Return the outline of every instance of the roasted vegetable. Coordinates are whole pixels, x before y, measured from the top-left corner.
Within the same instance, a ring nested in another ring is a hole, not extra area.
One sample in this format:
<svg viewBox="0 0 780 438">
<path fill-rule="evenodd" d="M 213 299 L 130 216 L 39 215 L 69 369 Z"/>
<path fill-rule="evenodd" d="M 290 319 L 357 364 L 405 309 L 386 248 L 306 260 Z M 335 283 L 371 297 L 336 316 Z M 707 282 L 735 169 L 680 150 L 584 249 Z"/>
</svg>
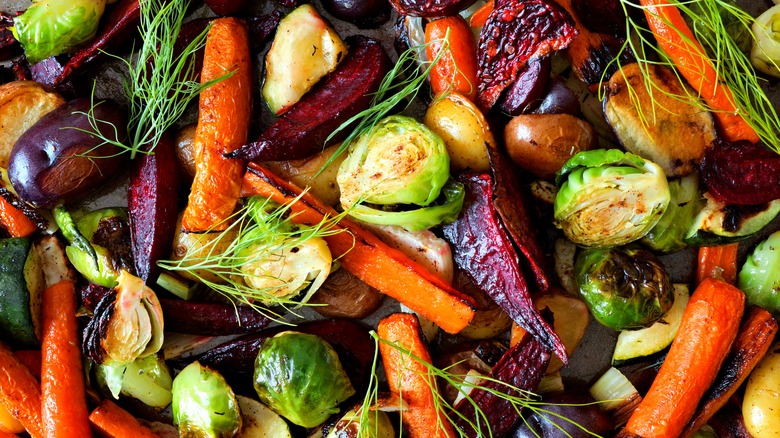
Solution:
<svg viewBox="0 0 780 438">
<path fill-rule="evenodd" d="M 314 305 L 313 309 L 318 313 L 326 317 L 360 319 L 367 317 L 379 308 L 384 299 L 384 295 L 355 276 L 345 269 L 339 269 L 329 275 L 329 276 L 319 289 L 311 298 L 309 302 Z"/>
<path fill-rule="evenodd" d="M 762 13 L 753 23 L 752 28 L 752 32 L 755 37 L 752 41 L 752 47 L 750 53 L 751 62 L 756 69 L 762 72 L 776 77 L 780 77 L 780 40 L 777 34 L 780 23 L 780 6 L 776 5 Z"/>
<path fill-rule="evenodd" d="M 322 3 L 323 7 L 332 15 L 342 20 L 350 22 L 361 28 L 371 28 L 376 27 L 388 21 L 390 17 L 390 4 L 383 0 L 324 0 Z"/>
<path fill-rule="evenodd" d="M 747 258 L 738 275 L 737 287 L 746 294 L 747 302 L 764 308 L 776 315 L 780 315 L 780 231 L 777 231 L 759 243 Z"/>
<path fill-rule="evenodd" d="M 670 204 L 656 225 L 642 238 L 641 242 L 656 251 L 667 253 L 679 251 L 687 247 L 685 238 L 697 214 L 702 207 L 701 196 L 698 183 L 698 175 L 690 175 L 685 177 L 668 181 L 670 196 Z"/>
<path fill-rule="evenodd" d="M 39 345 L 41 332 L 40 322 L 41 294 L 43 287 L 35 288 L 27 281 L 34 281 L 34 274 L 37 269 L 39 276 L 41 268 L 40 262 L 36 263 L 36 255 L 35 250 L 31 251 L 31 240 L 26 238 L 9 238 L 0 240 L 0 295 L 0 333 L 5 343 L 17 348 L 22 347 L 32 348 Z"/>
<path fill-rule="evenodd" d="M 573 243 L 588 247 L 606 247 L 624 244 L 640 239 L 656 224 L 665 211 L 670 201 L 670 196 L 667 181 L 661 168 L 652 162 L 619 150 L 606 150 L 601 149 L 578 153 L 570 159 L 559 172 L 555 182 L 561 187 L 555 199 L 554 210 L 555 223 Z"/>
<path fill-rule="evenodd" d="M 238 438 L 251 438 L 255 437 L 262 438 L 291 438 L 290 427 L 284 419 L 268 407 L 256 400 L 245 396 L 237 395 L 237 400 L 241 413 L 243 426 Z"/>
<path fill-rule="evenodd" d="M 15 18 L 12 30 L 16 39 L 20 41 L 24 49 L 28 61 L 33 64 L 54 55 L 65 53 L 74 47 L 93 38 L 95 34 L 106 4 L 106 0 L 41 0 L 33 3 L 21 16 Z"/>
<path fill-rule="evenodd" d="M 249 306 L 237 306 L 232 303 L 202 302 L 162 298 L 160 303 L 165 319 L 166 329 L 176 333 L 186 333 L 207 336 L 221 336 L 254 332 L 266 326 L 272 321 Z"/>
<path fill-rule="evenodd" d="M 588 438 L 595 435 L 602 436 L 610 431 L 613 427 L 612 420 L 600 409 L 600 405 L 595 402 L 591 396 L 586 393 L 571 393 L 566 392 L 545 395 L 539 406 L 540 410 L 530 415 L 526 414 L 524 420 L 512 435 L 512 438 Z"/>
<path fill-rule="evenodd" d="M 338 412 L 337 405 L 355 392 L 333 348 L 320 337 L 303 333 L 287 331 L 265 340 L 255 362 L 254 385 L 261 400 L 272 409 L 295 424 L 306 427 L 313 427 L 322 423 L 331 415 Z"/>
<path fill-rule="evenodd" d="M 780 157 L 763 146 L 746 141 L 729 142 L 722 140 L 716 140 L 712 147 L 707 149 L 701 164 L 701 176 L 708 190 L 717 199 L 725 204 L 755 205 L 773 201 L 780 198 Z"/>
<path fill-rule="evenodd" d="M 508 89 L 500 105 L 502 111 L 512 116 L 516 116 L 522 114 L 527 113 L 534 109 L 540 102 L 547 88 L 550 77 L 552 63 L 550 57 L 532 58 L 521 68 L 515 81 Z"/>
<path fill-rule="evenodd" d="M 780 212 L 780 199 L 765 203 L 754 205 L 728 205 L 715 198 L 711 193 L 707 192 L 699 202 L 704 204 L 689 225 L 689 229 L 683 240 L 690 245 L 696 245 L 701 246 L 706 245 L 715 246 L 740 241 L 759 231 L 773 220 Z"/>
<path fill-rule="evenodd" d="M 780 382 L 777 371 L 780 366 L 780 343 L 776 342 L 770 347 L 768 352 L 751 374 L 746 387 L 742 409 L 746 427 L 752 437 L 769 437 L 775 435 L 780 428 L 780 418 L 776 414 L 780 408 L 780 398 L 776 397 L 780 389 Z"/>
<path fill-rule="evenodd" d="M 330 429 L 325 438 L 339 438 L 352 435 L 358 436 L 358 430 L 362 431 L 361 436 L 365 436 L 365 438 L 393 438 L 397 436 L 394 429 L 392 421 L 385 412 L 371 408 L 366 414 L 362 411 L 367 408 L 359 404 L 345 413 Z"/>
<path fill-rule="evenodd" d="M 390 4 L 402 15 L 407 15 L 425 17 L 436 17 L 456 14 L 468 1 L 466 0 L 390 0 Z"/>
<path fill-rule="evenodd" d="M 451 90 L 462 94 L 473 101 L 477 93 L 476 83 L 477 71 L 477 52 L 475 39 L 471 28 L 464 18 L 459 15 L 453 15 L 429 22 L 425 27 L 426 57 L 430 60 L 439 59 L 431 68 L 428 78 L 434 95 L 444 94 Z"/>
<path fill-rule="evenodd" d="M 637 329 L 647 327 L 664 316 L 670 309 L 674 301 L 672 284 L 663 264 L 651 252 L 635 247 L 591 249 L 583 250 L 578 256 L 575 267 L 580 295 L 588 306 L 594 318 L 602 324 L 615 330 Z"/>
<path fill-rule="evenodd" d="M 139 358 L 128 364 L 109 362 L 98 365 L 95 372 L 99 384 L 104 385 L 114 399 L 118 399 L 120 394 L 124 396 L 133 398 L 148 406 L 161 410 L 168 406 L 171 402 L 172 396 L 172 378 L 167 366 L 160 356 L 155 354 Z"/>
<path fill-rule="evenodd" d="M 188 366 L 177 375 L 173 382 L 172 389 L 172 406 L 174 423 L 178 428 L 181 437 L 204 437 L 225 438 L 234 437 L 241 430 L 242 420 L 235 394 L 219 373 L 194 362 Z"/>
</svg>

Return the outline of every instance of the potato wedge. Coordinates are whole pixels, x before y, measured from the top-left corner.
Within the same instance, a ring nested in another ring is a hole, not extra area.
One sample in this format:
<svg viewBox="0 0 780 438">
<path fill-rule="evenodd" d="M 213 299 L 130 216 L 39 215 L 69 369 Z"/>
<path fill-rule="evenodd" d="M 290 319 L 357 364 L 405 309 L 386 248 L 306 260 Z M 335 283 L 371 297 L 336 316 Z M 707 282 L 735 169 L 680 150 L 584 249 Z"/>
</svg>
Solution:
<svg viewBox="0 0 780 438">
<path fill-rule="evenodd" d="M 59 94 L 46 91 L 41 85 L 34 81 L 15 81 L 0 85 L 0 133 L 0 167 L 7 168 L 11 151 L 18 138 L 30 127 L 46 114 L 66 102 Z"/>
<path fill-rule="evenodd" d="M 604 111 L 607 121 L 626 150 L 657 163 L 669 178 L 691 174 L 697 168 L 706 148 L 710 146 L 716 135 L 713 118 L 710 112 L 703 110 L 698 102 L 691 102 L 697 99 L 695 92 L 689 87 L 684 87 L 671 69 L 662 66 L 631 64 L 624 67 L 613 75 L 608 84 L 607 97 L 604 102 Z M 653 82 L 648 92 L 647 79 Z M 644 108 L 639 113 L 636 108 Z"/>
</svg>

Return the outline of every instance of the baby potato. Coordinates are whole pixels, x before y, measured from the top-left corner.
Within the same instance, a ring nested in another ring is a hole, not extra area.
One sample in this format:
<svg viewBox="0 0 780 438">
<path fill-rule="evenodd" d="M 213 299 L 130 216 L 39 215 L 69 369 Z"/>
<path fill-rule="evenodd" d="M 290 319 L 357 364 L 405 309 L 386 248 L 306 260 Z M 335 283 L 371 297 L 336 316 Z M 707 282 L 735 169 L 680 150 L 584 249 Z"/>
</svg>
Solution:
<svg viewBox="0 0 780 438">
<path fill-rule="evenodd" d="M 485 144 L 495 145 L 495 140 L 488 124 L 482 112 L 466 97 L 456 92 L 450 92 L 447 96 L 436 100 L 430 105 L 422 122 L 443 139 L 451 159 L 451 166 L 453 170 L 458 171 L 468 169 L 475 172 L 485 172 L 490 169 L 490 165 L 487 151 Z"/>
<path fill-rule="evenodd" d="M 568 114 L 529 114 L 514 117 L 507 125 L 504 132 L 504 139 L 509 156 L 520 167 L 543 179 L 551 179 L 566 161 L 578 152 L 594 148 L 597 144 L 597 136 L 595 130 L 589 123 Z"/>
<path fill-rule="evenodd" d="M 750 375 L 746 388 L 742 407 L 742 411 L 746 427 L 752 436 L 765 438 L 780 437 L 780 342 L 776 342 Z"/>
</svg>

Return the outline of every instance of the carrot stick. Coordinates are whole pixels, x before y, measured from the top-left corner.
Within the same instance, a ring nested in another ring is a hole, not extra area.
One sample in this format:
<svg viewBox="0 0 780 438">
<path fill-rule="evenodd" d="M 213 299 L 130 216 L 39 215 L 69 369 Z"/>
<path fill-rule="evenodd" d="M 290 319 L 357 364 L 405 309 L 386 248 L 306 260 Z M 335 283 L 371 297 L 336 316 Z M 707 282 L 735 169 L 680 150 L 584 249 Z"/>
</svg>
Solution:
<svg viewBox="0 0 780 438">
<path fill-rule="evenodd" d="M 720 280 L 707 278 L 695 290 L 686 308 L 676 337 L 650 389 L 618 437 L 668 438 L 679 437 L 685 426 L 692 417 L 702 396 L 712 383 L 736 336 L 744 309 L 744 295 L 739 289 Z"/>
<path fill-rule="evenodd" d="M 11 237 L 28 237 L 37 231 L 37 225 L 31 220 L 20 210 L 15 207 L 5 199 L 0 196 L 0 223 L 6 230 Z"/>
<path fill-rule="evenodd" d="M 730 284 L 735 284 L 737 275 L 737 257 L 738 243 L 711 247 L 699 247 L 697 270 L 697 284 L 702 282 L 706 278 L 715 278 L 720 279 Z"/>
<path fill-rule="evenodd" d="M 206 43 L 201 78 L 202 82 L 212 81 L 232 71 L 231 76 L 204 90 L 199 96 L 199 117 L 194 142 L 196 172 L 188 202 L 182 221 L 184 231 L 197 232 L 226 229 L 227 225 L 226 219 L 233 213 L 241 188 L 241 180 L 245 167 L 244 163 L 238 160 L 225 158 L 222 154 L 231 152 L 246 143 L 248 134 L 251 106 L 252 74 L 247 26 L 241 20 L 234 18 L 221 18 L 213 21 Z"/>
<path fill-rule="evenodd" d="M 155 438 L 159 436 L 138 422 L 133 416 L 110 400 L 104 400 L 89 416 L 90 423 L 103 435 L 112 438 Z"/>
<path fill-rule="evenodd" d="M 760 140 L 755 131 L 738 113 L 732 91 L 719 81 L 717 72 L 702 47 L 698 42 L 677 8 L 666 0 L 639 0 L 644 9 L 649 26 L 660 46 L 673 62 L 680 73 L 714 111 L 714 117 L 718 119 L 724 137 L 729 141 L 746 140 L 756 143 Z"/>
<path fill-rule="evenodd" d="M 20 422 L 33 438 L 39 438 L 44 436 L 42 427 L 41 406 L 41 395 L 39 383 L 25 365 L 4 344 L 0 343 L 0 403 L 16 420 Z"/>
<path fill-rule="evenodd" d="M 40 378 L 41 374 L 41 364 L 42 356 L 40 350 L 20 350 L 15 352 L 15 354 L 19 360 L 21 362 L 27 367 L 36 378 Z"/>
<path fill-rule="evenodd" d="M 492 12 L 494 8 L 494 2 L 495 1 L 491 0 L 487 2 L 471 15 L 469 22 L 471 27 L 483 27 L 486 23 L 489 16 Z"/>
<path fill-rule="evenodd" d="M 524 328 L 517 324 L 518 323 L 513 322 L 511 326 L 510 333 L 510 347 L 512 347 L 521 341 L 528 333 Z"/>
<path fill-rule="evenodd" d="M 18 435 L 14 433 L 4 431 L 0 431 L 0 438 L 18 438 Z"/>
<path fill-rule="evenodd" d="M 47 288 L 43 293 L 42 312 L 42 361 L 41 372 L 42 421 L 46 437 L 69 437 L 78 438 L 91 436 L 86 403 L 85 387 L 76 316 L 77 309 L 74 285 L 71 281 L 62 281 Z"/>
<path fill-rule="evenodd" d="M 426 53 L 429 60 L 433 60 L 443 48 L 445 37 L 449 42 L 448 52 L 443 54 L 430 73 L 430 81 L 432 90 L 435 95 L 448 90 L 454 90 L 474 101 L 477 93 L 477 49 L 473 34 L 469 25 L 461 16 L 456 15 L 439 19 L 428 23 L 425 28 Z"/>
<path fill-rule="evenodd" d="M 436 438 L 457 436 L 450 423 L 436 407 L 433 391 L 437 391 L 435 379 L 428 375 L 428 368 L 418 360 L 432 363 L 426 344 L 422 338 L 419 323 L 415 314 L 397 313 L 385 318 L 378 323 L 377 335 L 384 341 L 396 344 L 411 354 L 407 355 L 390 345 L 380 341 L 379 347 L 391 393 L 398 395 L 408 404 L 408 409 L 402 412 L 402 419 L 410 438 Z"/>
<path fill-rule="evenodd" d="M 324 237 L 334 258 L 338 258 L 343 267 L 369 285 L 398 300 L 430 320 L 449 333 L 457 333 L 469 323 L 474 315 L 475 304 L 472 298 L 457 291 L 439 277 L 431 273 L 399 251 L 392 248 L 350 219 L 344 217 L 334 229 L 345 231 Z M 325 205 L 308 193 L 304 194 L 297 202 L 291 202 L 302 193 L 301 189 L 281 179 L 263 167 L 250 162 L 250 170 L 245 174 L 243 196 L 259 195 L 282 204 L 291 203 L 291 221 L 304 224 L 318 224 L 326 217 L 336 217 L 336 211 Z"/>
<path fill-rule="evenodd" d="M 0 438 L 1 438 L 7 435 L 16 436 L 15 434 L 25 432 L 24 426 L 0 403 Z"/>
</svg>

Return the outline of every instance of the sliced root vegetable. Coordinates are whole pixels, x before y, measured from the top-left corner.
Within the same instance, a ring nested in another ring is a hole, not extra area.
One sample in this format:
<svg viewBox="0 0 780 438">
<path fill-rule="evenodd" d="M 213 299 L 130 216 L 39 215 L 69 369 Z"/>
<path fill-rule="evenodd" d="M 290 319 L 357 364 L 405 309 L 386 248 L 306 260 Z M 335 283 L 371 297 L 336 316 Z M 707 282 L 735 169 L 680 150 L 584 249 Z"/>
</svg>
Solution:
<svg viewBox="0 0 780 438">
<path fill-rule="evenodd" d="M 342 266 L 367 283 L 384 293 L 397 299 L 434 322 L 449 333 L 456 333 L 465 327 L 474 316 L 474 304 L 471 299 L 455 290 L 443 280 L 427 271 L 400 252 L 389 247 L 378 238 L 349 219 L 343 218 L 334 229 L 344 231 L 324 237 L 334 257 L 339 259 Z M 290 205 L 291 218 L 295 223 L 318 224 L 326 217 L 337 217 L 337 212 L 291 184 L 282 180 L 260 166 L 251 165 L 245 177 L 243 195 L 257 194 L 282 204 L 289 203 L 300 196 L 298 200 Z"/>
<path fill-rule="evenodd" d="M 446 50 L 431 71 L 430 80 L 432 91 L 436 94 L 451 90 L 461 93 L 473 102 L 477 92 L 477 48 L 472 31 L 468 23 L 460 15 L 454 15 L 429 22 L 425 28 L 427 58 L 434 61 L 441 50 Z"/>
<path fill-rule="evenodd" d="M 20 210 L 15 207 L 3 197 L 0 197 L 0 224 L 8 233 L 11 237 L 27 237 L 36 232 L 38 228 L 35 222 L 31 220 Z"/>
<path fill-rule="evenodd" d="M 200 335 L 221 336 L 254 332 L 267 326 L 271 321 L 253 308 L 224 303 L 187 301 L 176 299 L 163 299 L 159 301 L 165 318 L 166 329 L 178 333 L 186 333 Z"/>
<path fill-rule="evenodd" d="M 223 154 L 229 153 L 243 145 L 247 139 L 251 108 L 252 73 L 247 26 L 241 20 L 234 18 L 221 18 L 214 21 L 207 37 L 201 79 L 202 83 L 219 78 L 226 74 L 231 75 L 203 91 L 200 96 L 198 125 L 195 138 L 195 151 L 196 173 L 182 223 L 183 230 L 200 232 L 225 229 L 228 225 L 226 221 L 234 211 L 241 188 L 241 180 L 245 167 L 241 161 L 225 158 Z"/>
<path fill-rule="evenodd" d="M 40 384 L 26 366 L 4 344 L 0 343 L 0 403 L 17 421 L 21 423 L 30 435 L 34 438 L 41 438 L 45 435 L 42 426 Z"/>
<path fill-rule="evenodd" d="M 483 27 L 487 21 L 490 14 L 494 8 L 494 0 L 489 0 L 472 14 L 469 19 L 469 25 L 472 27 Z"/>
<path fill-rule="evenodd" d="M 19 350 L 14 352 L 17 357 L 30 371 L 35 377 L 40 378 L 41 373 L 41 369 L 42 355 L 40 350 Z"/>
<path fill-rule="evenodd" d="M 696 275 L 697 283 L 701 283 L 705 278 L 714 278 L 722 280 L 730 284 L 735 284 L 737 275 L 737 260 L 738 242 L 725 245 L 717 246 L 705 246 L 699 248 L 697 268 Z"/>
<path fill-rule="evenodd" d="M 112 438 L 154 438 L 158 436 L 145 426 L 141 425 L 135 417 L 114 403 L 109 400 L 104 400 L 89 416 L 89 420 L 93 427 L 104 436 Z"/>
</svg>

